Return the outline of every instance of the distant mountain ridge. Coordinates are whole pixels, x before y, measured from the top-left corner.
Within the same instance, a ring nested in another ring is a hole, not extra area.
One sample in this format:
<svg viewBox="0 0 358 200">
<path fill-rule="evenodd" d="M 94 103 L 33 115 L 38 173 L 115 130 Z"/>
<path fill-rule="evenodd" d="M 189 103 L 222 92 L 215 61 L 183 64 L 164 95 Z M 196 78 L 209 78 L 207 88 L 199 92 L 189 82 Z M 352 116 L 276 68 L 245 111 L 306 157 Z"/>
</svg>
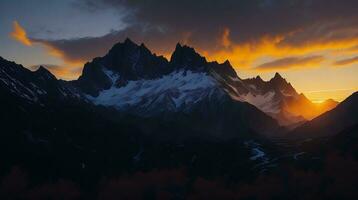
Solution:
<svg viewBox="0 0 358 200">
<path fill-rule="evenodd" d="M 114 108 L 121 112 L 146 117 L 181 114 L 188 114 L 202 108 L 201 115 L 207 112 L 204 105 L 218 105 L 228 104 L 247 108 L 246 101 L 260 110 L 250 109 L 254 114 L 252 119 L 239 118 L 249 124 L 249 120 L 256 121 L 254 116 L 265 121 L 271 121 L 270 117 L 263 119 L 265 115 L 258 110 L 276 119 L 280 125 L 288 126 L 298 124 L 334 107 L 336 103 L 331 103 L 327 106 L 320 108 L 311 102 L 302 94 L 298 94 L 294 88 L 278 72 L 270 81 L 263 81 L 259 76 L 252 79 L 240 79 L 228 60 L 223 63 L 209 62 L 192 48 L 178 43 L 169 61 L 163 57 L 152 53 L 144 44 L 138 45 L 127 38 L 123 43 L 116 43 L 105 56 L 96 58 L 85 64 L 82 75 L 76 80 L 68 82 L 64 81 L 58 81 L 45 67 L 40 67 L 36 72 L 32 72 L 20 66 L 2 59 L 0 76 L 3 83 L 7 84 L 11 92 L 14 85 L 22 90 L 17 91 L 17 95 L 36 98 L 40 97 L 49 102 L 60 99 L 71 101 L 78 101 L 91 102 L 96 105 Z M 14 74 L 7 71 L 13 68 L 20 68 L 20 73 Z M 25 83 L 21 80 L 23 76 L 32 77 Z M 264 128 L 248 125 L 248 129 Z M 270 130 L 276 129 L 272 122 Z M 38 92 L 45 87 L 45 93 Z M 39 80 L 46 80 L 49 82 L 43 82 Z M 7 67 L 9 65 L 17 67 Z"/>
<path fill-rule="evenodd" d="M 68 100 L 77 101 L 81 99 L 80 93 L 75 87 L 71 87 L 69 83 L 64 81 L 57 80 L 55 76 L 52 74 L 45 68 L 41 66 L 35 71 L 33 72 L 24 67 L 13 62 L 8 61 L 0 57 L 0 88 L 3 94 L 7 94 L 19 97 L 26 101 L 27 103 L 32 104 L 44 105 Z"/>
<path fill-rule="evenodd" d="M 334 109 L 325 113 L 310 121 L 290 132 L 288 136 L 293 137 L 313 137 L 311 138 L 318 137 L 322 137 L 331 136 L 343 131 L 347 129 L 358 125 L 358 92 L 355 92 L 350 96 L 342 102 Z"/>
<path fill-rule="evenodd" d="M 247 79 L 243 80 L 244 82 L 250 90 L 246 97 L 248 101 L 258 107 L 265 112 L 269 114 L 275 118 L 283 125 L 288 125 L 306 121 L 306 120 L 310 120 L 319 115 L 327 111 L 332 109 L 339 104 L 337 102 L 332 100 L 328 100 L 322 103 L 318 104 L 312 103 L 304 94 L 300 94 L 294 89 L 292 85 L 288 82 L 277 72 L 271 80 L 267 81 L 262 80 L 260 76 L 258 76 L 255 78 Z M 259 101 L 258 97 L 264 97 L 264 101 Z"/>
</svg>

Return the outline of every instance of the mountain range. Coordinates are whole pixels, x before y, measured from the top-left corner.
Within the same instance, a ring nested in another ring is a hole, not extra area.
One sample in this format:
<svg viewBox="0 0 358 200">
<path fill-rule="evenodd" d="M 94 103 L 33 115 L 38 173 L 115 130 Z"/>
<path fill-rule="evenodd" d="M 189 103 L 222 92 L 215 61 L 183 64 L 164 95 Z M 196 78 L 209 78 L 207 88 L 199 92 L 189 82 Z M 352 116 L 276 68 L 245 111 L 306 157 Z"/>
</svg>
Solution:
<svg viewBox="0 0 358 200">
<path fill-rule="evenodd" d="M 143 44 L 139 46 L 128 39 L 123 43 L 118 43 L 111 49 L 107 55 L 101 58 L 97 58 L 85 65 L 82 76 L 74 84 L 90 95 L 90 99 L 96 104 L 114 106 L 120 110 L 126 110 L 136 106 L 136 112 L 140 113 L 137 105 L 141 105 L 146 112 L 153 110 L 159 111 L 154 104 L 160 104 L 167 105 L 161 109 L 177 112 L 187 110 L 197 102 L 207 98 L 210 92 L 215 97 L 225 96 L 230 99 L 241 102 L 247 102 L 255 106 L 278 121 L 282 125 L 289 125 L 314 118 L 320 114 L 335 107 L 338 103 L 330 100 L 328 104 L 315 105 L 302 94 L 298 94 L 291 84 L 284 79 L 277 73 L 274 78 L 267 82 L 263 81 L 259 76 L 253 79 L 244 79 L 239 78 L 229 61 L 220 64 L 216 62 L 209 62 L 192 48 L 178 44 L 169 62 L 164 58 L 151 53 Z"/>
<path fill-rule="evenodd" d="M 178 44 L 169 61 L 163 57 L 155 55 L 143 45 L 134 44 L 129 38 L 122 43 L 118 43 L 103 57 L 99 57 L 85 64 L 82 75 L 76 80 L 67 82 L 59 80 L 43 67 L 39 67 L 36 71 L 32 72 L 17 64 L 1 59 L 1 78 L 4 89 L 8 94 L 15 95 L 28 103 L 42 105 L 54 103 L 58 101 L 75 100 L 114 108 L 121 112 L 143 117 L 182 114 L 187 114 L 198 110 L 204 104 L 218 104 L 232 104 L 239 109 L 249 109 L 255 119 L 248 119 L 248 121 L 256 121 L 254 126 L 247 128 L 254 129 L 260 129 L 261 123 L 257 124 L 259 119 L 271 124 L 273 128 L 275 123 L 270 117 L 278 121 L 279 125 L 294 127 L 321 114 L 335 107 L 338 103 L 331 100 L 326 103 L 318 105 L 311 102 L 302 94 L 298 94 L 294 88 L 278 73 L 269 81 L 262 80 L 259 76 L 251 79 L 240 79 L 228 60 L 223 63 L 209 62 L 192 48 Z M 270 129 L 265 126 L 261 131 Z M 233 117 L 239 119 L 240 115 Z M 200 111 L 205 115 L 204 110 Z"/>
<path fill-rule="evenodd" d="M 95 58 L 84 65 L 82 75 L 76 80 L 69 81 L 59 80 L 47 69 L 41 66 L 36 71 L 31 71 L 23 66 L 0 57 L 0 120 L 1 124 L 0 157 L 0 179 L 13 167 L 18 166 L 28 171 L 32 183 L 49 183 L 53 185 L 54 180 L 70 179 L 81 186 L 81 190 L 86 191 L 85 199 L 93 199 L 94 188 L 106 181 L 106 177 L 120 177 L 145 172 L 153 173 L 159 169 L 159 174 L 168 169 L 187 169 L 185 182 L 187 186 L 164 188 L 174 194 L 186 194 L 185 187 L 189 191 L 197 177 L 204 177 L 210 180 L 219 177 L 223 178 L 226 183 L 251 182 L 267 172 L 275 174 L 274 180 L 279 177 L 297 179 L 297 173 L 287 176 L 280 171 L 282 166 L 302 167 L 317 170 L 322 168 L 323 159 L 339 151 L 350 152 L 349 156 L 357 156 L 358 92 L 353 94 L 341 103 L 329 100 L 321 104 L 316 104 L 307 99 L 304 94 L 299 94 L 289 82 L 278 73 L 271 79 L 265 82 L 260 76 L 242 80 L 228 61 L 221 63 L 208 61 L 192 48 L 178 43 L 170 60 L 152 53 L 144 44 L 138 45 L 127 38 L 124 42 L 114 45 L 105 56 Z M 6 199 L 20 199 L 10 196 L 17 193 L 12 192 Z M 311 179 L 311 174 L 307 174 L 307 180 Z M 0 189 L 1 198 L 4 190 Z M 13 179 L 7 178 L 3 182 Z"/>
</svg>

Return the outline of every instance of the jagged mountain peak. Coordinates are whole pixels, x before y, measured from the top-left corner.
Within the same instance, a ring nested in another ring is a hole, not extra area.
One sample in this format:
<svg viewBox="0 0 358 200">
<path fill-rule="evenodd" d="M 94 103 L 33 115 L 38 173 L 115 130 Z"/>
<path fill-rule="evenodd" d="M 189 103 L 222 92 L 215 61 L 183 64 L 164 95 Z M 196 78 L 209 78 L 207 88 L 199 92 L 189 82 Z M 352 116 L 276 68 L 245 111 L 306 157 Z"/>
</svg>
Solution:
<svg viewBox="0 0 358 200">
<path fill-rule="evenodd" d="M 219 63 L 215 61 L 209 63 L 208 66 L 217 73 L 219 74 L 225 79 L 229 78 L 234 79 L 241 80 L 238 76 L 235 70 L 231 64 L 227 59 L 225 62 L 221 63 Z"/>
<path fill-rule="evenodd" d="M 279 85 L 282 84 L 288 84 L 288 83 L 285 78 L 284 78 L 277 72 L 276 72 L 273 78 L 272 78 L 268 81 L 272 83 L 279 84 Z"/>
<path fill-rule="evenodd" d="M 51 79 L 57 79 L 47 68 L 41 65 L 34 73 L 43 77 L 45 77 Z"/>
<path fill-rule="evenodd" d="M 40 65 L 36 71 L 39 72 L 44 71 L 48 71 L 44 66 Z"/>
<path fill-rule="evenodd" d="M 144 44 L 138 45 L 128 38 L 124 42 L 120 42 L 114 45 L 105 56 L 94 59 L 92 62 L 88 63 L 84 66 L 83 72 L 77 84 L 86 92 L 92 95 L 98 95 L 99 91 L 110 88 L 114 84 L 119 84 L 124 85 L 128 83 L 128 81 L 143 79 L 152 79 L 160 77 L 171 72 L 172 68 L 164 57 L 153 54 Z M 112 80 L 113 76 L 117 77 L 115 81 Z"/>
<path fill-rule="evenodd" d="M 117 72 L 121 75 L 122 79 L 131 80 L 135 80 L 139 78 L 153 78 L 157 77 L 160 72 L 166 73 L 169 70 L 167 69 L 168 62 L 165 58 L 152 53 L 144 44 L 138 45 L 128 38 L 122 43 L 120 42 L 113 46 L 113 48 L 109 51 L 107 55 L 97 60 L 98 64 L 110 70 Z"/>
<path fill-rule="evenodd" d="M 143 50 L 150 51 L 144 43 L 142 43 L 138 46 Z M 155 52 L 154 55 L 156 55 Z"/>
<path fill-rule="evenodd" d="M 231 67 L 231 64 L 229 60 L 228 59 L 226 60 L 221 64 L 227 65 L 230 65 Z"/>
<path fill-rule="evenodd" d="M 177 43 L 176 47 L 173 53 L 174 54 L 178 53 L 177 54 L 181 53 L 194 56 L 202 57 L 202 56 L 198 54 L 194 48 L 187 45 L 182 45 L 179 43 Z M 173 58 L 173 55 L 172 56 Z"/>
<path fill-rule="evenodd" d="M 97 77 L 102 83 L 107 82 L 103 80 L 105 76 L 102 68 L 109 70 L 120 76 L 120 81 L 124 83 L 130 80 L 147 79 L 157 78 L 177 70 L 188 70 L 196 72 L 208 72 L 212 69 L 220 73 L 227 73 L 232 77 L 238 77 L 235 71 L 228 60 L 220 64 L 216 62 L 207 62 L 206 58 L 197 53 L 194 48 L 178 43 L 171 57 L 170 62 L 162 56 L 158 56 L 150 51 L 144 44 L 138 45 L 128 38 L 124 42 L 120 42 L 114 45 L 106 55 L 95 59 L 91 62 L 86 64 L 84 68 L 83 73 L 80 79 L 85 79 L 86 76 Z M 106 85 L 106 89 L 109 84 L 102 84 L 100 85 Z M 102 75 L 98 75 L 98 73 L 102 73 Z"/>
<path fill-rule="evenodd" d="M 176 49 L 179 49 L 183 47 L 184 46 L 180 44 L 182 43 L 178 42 L 176 45 Z"/>
<path fill-rule="evenodd" d="M 131 39 L 127 37 L 124 42 L 126 44 L 135 44 Z"/>
<path fill-rule="evenodd" d="M 220 64 L 221 66 L 232 69 L 234 71 L 235 71 L 229 60 L 225 60 L 224 62 Z M 236 72 L 235 73 L 236 75 Z"/>
<path fill-rule="evenodd" d="M 139 45 L 138 45 L 128 38 L 126 38 L 124 42 L 119 42 L 114 45 L 109 51 L 107 55 L 120 56 L 121 54 L 130 53 L 130 51 L 131 51 L 139 47 Z"/>
<path fill-rule="evenodd" d="M 258 74 L 255 78 L 255 80 L 262 82 L 264 82 L 264 81 Z"/>
<path fill-rule="evenodd" d="M 171 64 L 175 66 L 175 68 L 182 68 L 194 70 L 201 69 L 207 64 L 206 58 L 201 56 L 200 54 L 196 52 L 194 48 L 184 45 L 182 46 L 179 42 L 176 46 L 175 50 L 172 55 L 170 61 Z"/>
<path fill-rule="evenodd" d="M 147 57 L 152 56 L 156 57 L 156 55 L 151 52 L 145 45 L 146 44 L 142 43 L 139 45 L 128 38 L 126 38 L 124 42 L 119 42 L 114 45 L 105 56 L 108 59 L 112 59 L 112 61 L 114 61 L 120 59 L 136 56 L 143 57 Z"/>
<path fill-rule="evenodd" d="M 272 89 L 277 90 L 278 90 L 287 94 L 292 95 L 296 95 L 298 94 L 291 84 L 292 83 L 287 82 L 287 80 L 281 76 L 277 71 L 274 76 L 270 81 L 269 79 L 269 84 L 270 84 Z"/>
<path fill-rule="evenodd" d="M 274 76 L 274 79 L 282 79 L 284 78 L 280 75 L 282 74 L 279 74 L 277 71 Z"/>
</svg>

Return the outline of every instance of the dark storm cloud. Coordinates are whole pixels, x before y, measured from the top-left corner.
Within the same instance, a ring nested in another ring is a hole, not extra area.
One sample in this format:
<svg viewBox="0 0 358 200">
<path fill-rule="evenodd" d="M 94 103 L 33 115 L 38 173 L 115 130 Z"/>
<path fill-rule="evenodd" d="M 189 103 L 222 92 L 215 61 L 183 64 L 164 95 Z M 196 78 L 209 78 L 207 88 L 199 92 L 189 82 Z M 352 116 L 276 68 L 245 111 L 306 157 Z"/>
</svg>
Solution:
<svg viewBox="0 0 358 200">
<path fill-rule="evenodd" d="M 236 42 L 245 42 L 249 40 L 254 40 L 263 35 L 271 35 L 282 34 L 301 26 L 305 21 L 299 16 L 297 16 L 298 10 L 301 10 L 303 6 L 300 0 L 296 2 L 290 1 L 283 1 L 277 0 L 273 1 L 263 0 L 227 0 L 223 1 L 209 0 L 198 0 L 194 1 L 190 0 L 173 1 L 163 0 L 150 1 L 139 0 L 135 1 L 115 0 L 83 0 L 85 5 L 91 5 L 90 8 L 93 9 L 97 6 L 98 9 L 103 9 L 104 5 L 121 8 L 126 7 L 134 12 L 132 19 L 128 19 L 130 23 L 134 23 L 144 26 L 157 27 L 164 32 L 190 32 L 192 43 L 199 46 L 204 49 L 213 48 L 219 48 L 215 42 L 222 33 L 225 28 L 229 28 L 231 33 L 230 39 Z M 282 20 L 284 16 L 291 20 Z"/>
<path fill-rule="evenodd" d="M 68 63 L 79 63 L 90 60 L 96 57 L 100 56 L 104 54 L 104 49 L 107 49 L 116 42 L 119 38 L 116 33 L 111 33 L 107 35 L 102 37 L 75 38 L 74 39 L 54 40 L 33 39 L 31 40 L 42 44 L 49 49 L 50 54 L 52 54 L 62 58 Z"/>
<path fill-rule="evenodd" d="M 187 43 L 208 54 L 214 54 L 221 51 L 220 57 L 228 56 L 228 59 L 235 59 L 241 51 L 234 51 L 235 47 L 246 44 L 250 44 L 256 47 L 263 38 L 281 38 L 274 44 L 275 48 L 286 47 L 295 48 L 310 45 L 320 50 L 345 42 L 348 48 L 352 40 L 357 40 L 358 34 L 358 1 L 354 0 L 220 0 L 182 0 L 178 1 L 168 0 L 79 0 L 76 4 L 77 8 L 92 12 L 100 12 L 110 8 L 117 8 L 119 13 L 126 9 L 131 12 L 124 20 L 128 25 L 127 29 L 120 31 L 114 31 L 101 37 L 67 39 L 63 40 L 50 40 L 36 39 L 36 41 L 44 44 L 66 60 L 70 62 L 88 61 L 94 57 L 102 55 L 115 43 L 128 37 L 139 43 L 143 42 L 151 49 L 160 54 L 168 54 L 174 47 L 176 42 Z M 250 45 L 248 54 L 252 54 L 253 49 Z M 223 34 L 225 34 L 225 42 L 223 42 Z M 327 45 L 333 41 L 337 43 Z"/>
<path fill-rule="evenodd" d="M 314 37 L 331 36 L 326 39 L 345 37 L 345 35 L 336 29 L 358 26 L 358 1 L 354 0 L 225 0 L 221 1 L 211 0 L 198 0 L 194 1 L 190 0 L 173 1 L 163 0 L 83 0 L 83 2 L 92 6 L 97 5 L 98 9 L 108 6 L 121 8 L 125 7 L 134 10 L 136 19 L 132 20 L 138 23 L 147 23 L 152 26 L 158 26 L 171 30 L 192 32 L 192 40 L 202 46 L 208 45 L 208 40 L 217 38 L 224 28 L 229 28 L 231 32 L 231 39 L 237 43 L 255 40 L 265 35 L 282 35 L 295 32 L 287 42 L 292 42 L 294 44 L 301 43 Z M 353 35 L 352 30 L 347 33 L 349 37 Z M 302 30 L 309 29 L 307 32 Z"/>
<path fill-rule="evenodd" d="M 157 53 L 164 54 L 167 52 L 172 51 L 175 47 L 175 42 L 180 42 L 185 43 L 185 41 L 180 39 L 181 37 L 185 39 L 186 35 L 181 33 L 175 32 L 169 35 L 155 28 L 145 28 L 137 26 L 133 26 L 123 31 L 115 31 L 101 37 L 92 37 L 56 40 L 31 39 L 32 42 L 38 43 L 42 44 L 48 48 L 52 54 L 56 55 L 63 58 L 66 62 L 71 63 L 75 63 L 89 61 L 98 56 L 102 56 L 117 42 L 125 40 L 125 38 L 130 38 L 138 43 L 144 43 L 148 48 L 155 49 Z M 150 35 L 150 39 L 146 36 Z M 174 45 L 167 45 L 172 44 Z"/>
</svg>

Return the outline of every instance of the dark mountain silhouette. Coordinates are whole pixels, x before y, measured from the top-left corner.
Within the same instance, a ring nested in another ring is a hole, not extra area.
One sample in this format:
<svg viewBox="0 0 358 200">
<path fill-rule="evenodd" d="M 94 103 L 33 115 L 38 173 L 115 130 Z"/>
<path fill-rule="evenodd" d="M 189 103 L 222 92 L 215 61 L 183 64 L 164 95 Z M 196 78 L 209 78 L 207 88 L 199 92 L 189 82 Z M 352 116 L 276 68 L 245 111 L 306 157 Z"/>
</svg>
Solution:
<svg viewBox="0 0 358 200">
<path fill-rule="evenodd" d="M 356 92 L 349 97 L 338 105 L 337 107 L 332 110 L 327 112 L 308 122 L 297 128 L 288 134 L 291 136 L 298 137 L 321 137 L 335 135 L 344 130 L 357 125 L 358 123 L 358 93 Z"/>
<path fill-rule="evenodd" d="M 2 95 L 10 95 L 16 98 L 21 98 L 25 103 L 29 104 L 33 104 L 42 105 L 61 102 L 66 100 L 77 101 L 81 99 L 78 92 L 66 82 L 57 80 L 55 76 L 50 73 L 47 69 L 41 66 L 35 71 L 33 72 L 25 68 L 21 65 L 6 60 L 0 57 L 0 72 L 1 82 L 0 86 Z"/>
</svg>

